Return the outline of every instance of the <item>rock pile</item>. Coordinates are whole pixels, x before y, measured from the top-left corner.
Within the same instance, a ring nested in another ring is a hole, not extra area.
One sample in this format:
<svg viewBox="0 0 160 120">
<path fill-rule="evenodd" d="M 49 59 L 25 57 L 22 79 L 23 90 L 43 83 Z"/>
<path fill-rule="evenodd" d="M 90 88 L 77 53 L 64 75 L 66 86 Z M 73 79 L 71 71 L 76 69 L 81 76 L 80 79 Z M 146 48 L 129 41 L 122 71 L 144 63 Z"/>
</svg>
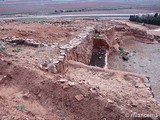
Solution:
<svg viewBox="0 0 160 120">
<path fill-rule="evenodd" d="M 37 42 L 36 43 L 33 39 L 23 38 L 17 38 L 14 36 L 10 38 L 6 37 L 5 37 L 0 40 L 8 43 L 11 43 L 17 45 L 23 45 L 35 47 L 40 47 L 45 46 L 43 47 L 51 46 L 51 47 L 55 45 L 53 43 L 53 45 L 45 43 Z"/>
</svg>

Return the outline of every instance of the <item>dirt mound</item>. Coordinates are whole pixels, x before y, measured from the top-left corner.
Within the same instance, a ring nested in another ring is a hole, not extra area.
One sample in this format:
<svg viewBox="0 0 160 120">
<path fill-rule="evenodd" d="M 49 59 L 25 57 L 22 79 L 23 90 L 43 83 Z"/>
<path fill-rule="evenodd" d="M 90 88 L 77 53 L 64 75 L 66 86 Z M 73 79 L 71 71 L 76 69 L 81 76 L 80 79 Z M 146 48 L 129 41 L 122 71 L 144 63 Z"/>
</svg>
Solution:
<svg viewBox="0 0 160 120">
<path fill-rule="evenodd" d="M 1 105 L 1 110 L 0 115 L 2 120 L 21 119 L 27 120 L 28 119 L 38 120 L 55 119 L 60 119 L 64 118 L 70 120 L 82 119 L 86 120 L 91 119 L 110 118 L 115 119 L 120 118 L 124 118 L 123 114 L 119 112 L 120 109 L 115 105 L 105 101 L 107 99 L 101 99 L 97 93 L 92 93 L 90 90 L 91 86 L 82 85 L 75 81 L 66 80 L 62 79 L 57 82 L 56 78 L 49 79 L 45 76 L 42 76 L 35 72 L 21 67 L 19 66 L 11 65 L 6 61 L 1 61 L 0 67 L 2 68 L 0 72 L 0 76 L 7 76 L 1 80 L 1 89 L 0 99 L 1 103 L 6 103 Z M 20 110 L 19 106 L 23 107 Z"/>
<path fill-rule="evenodd" d="M 6 103 L 1 105 L 1 109 L 0 116 L 4 119 L 10 120 L 13 119 L 22 119 L 26 120 L 29 119 L 38 120 L 53 119 L 58 120 L 64 118 L 70 120 L 77 120 L 81 119 L 86 120 L 97 120 L 101 119 L 103 120 L 108 118 L 112 120 L 113 119 L 125 119 L 127 113 L 131 115 L 135 112 L 139 113 L 158 114 L 160 109 L 158 105 L 154 103 L 152 98 L 148 99 L 150 95 L 146 90 L 140 77 L 134 76 L 127 74 L 120 74 L 117 72 L 104 72 L 97 70 L 93 68 L 85 68 L 71 68 L 66 77 L 66 79 L 62 78 L 60 80 L 58 76 L 56 76 L 51 79 L 46 76 L 42 76 L 34 71 L 18 66 L 13 65 L 6 61 L 1 61 L 0 67 L 2 68 L 0 71 L 0 75 L 4 77 L 1 81 L 1 88 L 0 101 Z M 78 74 L 74 74 L 75 69 Z M 95 87 L 95 81 L 96 83 L 98 79 L 98 82 Z M 94 76 L 90 78 L 86 76 Z M 109 87 L 111 84 L 115 86 Z M 83 73 L 83 78 L 77 76 L 82 76 Z M 131 78 L 134 81 L 130 81 Z M 104 82 L 107 80 L 108 82 Z M 137 85 L 141 83 L 141 85 Z"/>
</svg>

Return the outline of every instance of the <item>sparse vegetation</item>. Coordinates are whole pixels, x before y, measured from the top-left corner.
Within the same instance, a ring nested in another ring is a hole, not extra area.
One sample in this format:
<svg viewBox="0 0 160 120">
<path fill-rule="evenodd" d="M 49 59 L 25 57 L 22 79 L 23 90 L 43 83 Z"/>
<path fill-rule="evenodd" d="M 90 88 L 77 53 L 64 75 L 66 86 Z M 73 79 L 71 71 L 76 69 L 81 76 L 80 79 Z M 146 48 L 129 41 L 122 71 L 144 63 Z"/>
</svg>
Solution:
<svg viewBox="0 0 160 120">
<path fill-rule="evenodd" d="M 19 52 L 23 50 L 21 48 L 17 48 L 11 51 L 14 52 Z"/>
<path fill-rule="evenodd" d="M 99 38 L 100 36 L 99 32 L 98 34 L 97 32 L 95 35 L 96 38 Z"/>
<path fill-rule="evenodd" d="M 19 105 L 18 108 L 18 110 L 22 111 L 26 110 L 26 107 L 23 105 Z"/>
<path fill-rule="evenodd" d="M 4 51 L 6 49 L 2 46 L 0 46 L 0 52 Z"/>
<path fill-rule="evenodd" d="M 119 47 L 120 54 L 122 54 L 126 53 L 125 49 L 123 47 Z"/>
<path fill-rule="evenodd" d="M 128 53 L 129 55 L 129 53 L 125 51 L 127 50 L 123 49 L 125 48 L 119 47 L 120 55 L 121 56 L 123 60 L 128 61 L 129 59 Z"/>
</svg>

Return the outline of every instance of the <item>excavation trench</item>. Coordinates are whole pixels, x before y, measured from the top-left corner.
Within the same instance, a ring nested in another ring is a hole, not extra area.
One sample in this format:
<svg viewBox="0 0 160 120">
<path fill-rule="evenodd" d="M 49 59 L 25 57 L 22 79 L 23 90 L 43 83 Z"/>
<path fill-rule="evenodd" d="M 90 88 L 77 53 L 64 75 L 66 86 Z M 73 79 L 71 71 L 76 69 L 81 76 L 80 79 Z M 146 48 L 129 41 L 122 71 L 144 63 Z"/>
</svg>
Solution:
<svg viewBox="0 0 160 120">
<path fill-rule="evenodd" d="M 108 54 L 109 46 L 105 40 L 101 39 L 93 39 L 93 46 L 92 51 L 91 49 L 92 54 L 89 65 L 96 66 L 103 68 L 106 68 L 107 66 L 107 60 Z"/>
<path fill-rule="evenodd" d="M 109 46 L 106 40 L 102 37 L 95 37 L 95 33 L 93 29 L 94 28 L 88 28 L 85 32 L 79 33 L 81 34 L 77 37 L 73 39 L 69 42 L 70 43 L 65 45 L 61 47 L 60 48 L 60 54 L 59 58 L 60 58 L 59 62 L 55 64 L 57 70 L 55 70 L 59 73 L 63 73 L 67 72 L 69 63 L 67 62 L 70 60 L 71 60 L 83 63 L 87 65 L 96 66 L 103 68 L 106 68 L 107 66 L 107 61 Z"/>
<path fill-rule="evenodd" d="M 153 88 L 153 92 L 158 101 L 160 100 L 159 90 L 158 85 L 159 84 L 158 80 L 158 76 L 154 76 L 156 75 L 151 72 L 154 71 L 156 72 L 160 70 L 159 69 L 155 71 L 153 66 L 157 66 L 155 64 L 159 63 L 156 55 L 155 59 L 151 60 L 153 55 L 153 54 L 150 53 L 156 52 L 154 53 L 159 54 L 158 50 L 159 46 L 159 44 L 152 44 L 155 40 L 159 41 L 160 40 L 156 38 L 156 36 L 149 35 L 144 31 L 143 31 L 136 29 L 132 29 L 128 27 L 124 27 L 118 26 L 119 27 L 115 27 L 104 30 L 102 34 L 106 35 L 104 36 L 106 37 L 97 36 L 96 37 L 95 32 L 90 33 L 82 40 L 80 44 L 70 50 L 66 53 L 65 62 L 64 60 L 62 64 L 66 66 L 62 69 L 63 71 L 65 67 L 67 72 L 68 65 L 68 61 L 71 60 L 83 63 L 88 65 L 95 66 L 103 68 L 108 68 L 118 70 L 131 72 L 140 74 L 149 75 L 151 82 L 151 88 Z M 119 47 L 123 46 L 126 51 L 129 51 L 129 60 L 124 61 L 121 57 L 119 53 L 120 53 Z M 152 48 L 156 46 L 157 50 L 149 52 L 149 55 L 144 56 L 143 58 L 147 58 L 142 62 L 137 62 L 139 61 L 143 61 L 142 57 L 145 54 L 147 54 L 146 50 L 156 50 L 154 49 L 148 49 L 147 45 L 148 46 Z M 146 57 L 150 55 L 150 58 Z M 153 64 L 152 61 L 156 61 Z M 141 49 L 139 48 L 143 48 L 143 50 Z M 150 59 L 147 61 L 145 60 Z"/>
<path fill-rule="evenodd" d="M 107 59 L 109 51 L 109 46 L 105 40 L 103 39 L 96 38 L 92 37 L 87 37 L 82 43 L 75 48 L 74 48 L 70 51 L 67 53 L 66 57 L 66 61 L 71 60 L 72 60 L 83 63 L 88 65 L 100 67 L 102 68 L 106 68 L 107 66 Z"/>
</svg>

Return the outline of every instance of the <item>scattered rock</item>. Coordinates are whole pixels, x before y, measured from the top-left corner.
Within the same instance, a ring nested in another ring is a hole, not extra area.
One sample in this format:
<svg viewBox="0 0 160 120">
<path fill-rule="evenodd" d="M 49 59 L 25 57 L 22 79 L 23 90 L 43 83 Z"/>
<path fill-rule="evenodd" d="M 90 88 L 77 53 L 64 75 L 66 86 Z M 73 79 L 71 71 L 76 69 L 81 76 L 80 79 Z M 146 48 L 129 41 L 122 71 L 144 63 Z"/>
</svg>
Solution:
<svg viewBox="0 0 160 120">
<path fill-rule="evenodd" d="M 84 99 L 84 97 L 81 93 L 80 95 L 76 95 L 75 97 L 77 101 L 80 101 Z"/>
<path fill-rule="evenodd" d="M 24 94 L 23 96 L 22 94 L 22 98 L 25 100 L 28 100 L 29 98 L 28 94 Z"/>
<path fill-rule="evenodd" d="M 54 64 L 50 66 L 49 69 L 51 72 L 51 73 L 56 74 L 58 72 L 56 66 Z"/>
<path fill-rule="evenodd" d="M 65 53 L 65 51 L 66 50 L 62 49 L 61 48 L 60 53 Z"/>
<path fill-rule="evenodd" d="M 61 79 L 57 81 L 61 83 L 62 83 L 62 84 L 68 81 L 69 80 L 64 79 Z"/>
<path fill-rule="evenodd" d="M 150 88 L 152 86 L 148 83 L 145 83 L 145 86 Z"/>
<path fill-rule="evenodd" d="M 92 93 L 96 93 L 97 92 L 96 88 L 90 88 L 90 90 Z"/>
<path fill-rule="evenodd" d="M 122 54 L 122 58 L 124 61 L 128 61 L 129 59 L 129 58 L 126 54 Z"/>
<path fill-rule="evenodd" d="M 70 87 L 68 85 L 64 85 L 63 88 L 64 89 L 66 89 Z"/>
<path fill-rule="evenodd" d="M 58 60 L 54 60 L 53 63 L 54 64 L 56 64 L 60 62 Z"/>
<path fill-rule="evenodd" d="M 132 107 L 137 107 L 137 103 L 132 101 L 131 104 Z"/>
<path fill-rule="evenodd" d="M 39 66 L 40 70 L 44 71 L 48 71 L 48 68 L 46 64 L 40 64 Z"/>
<path fill-rule="evenodd" d="M 112 104 L 114 103 L 115 102 L 109 99 L 106 100 L 111 104 Z"/>
<path fill-rule="evenodd" d="M 59 56 L 58 59 L 64 59 L 64 56 Z"/>
<path fill-rule="evenodd" d="M 44 47 L 48 47 L 48 44 L 43 44 Z"/>
<path fill-rule="evenodd" d="M 63 56 L 65 56 L 67 54 L 64 52 L 59 53 Z"/>
<path fill-rule="evenodd" d="M 6 78 L 8 77 L 6 76 L 0 76 L 0 84 L 3 84 L 4 83 Z"/>
<path fill-rule="evenodd" d="M 144 88 L 146 86 L 142 83 L 138 83 L 134 86 L 137 88 Z"/>
<path fill-rule="evenodd" d="M 74 86 L 75 84 L 75 82 L 69 81 L 68 84 L 70 86 Z"/>
</svg>

